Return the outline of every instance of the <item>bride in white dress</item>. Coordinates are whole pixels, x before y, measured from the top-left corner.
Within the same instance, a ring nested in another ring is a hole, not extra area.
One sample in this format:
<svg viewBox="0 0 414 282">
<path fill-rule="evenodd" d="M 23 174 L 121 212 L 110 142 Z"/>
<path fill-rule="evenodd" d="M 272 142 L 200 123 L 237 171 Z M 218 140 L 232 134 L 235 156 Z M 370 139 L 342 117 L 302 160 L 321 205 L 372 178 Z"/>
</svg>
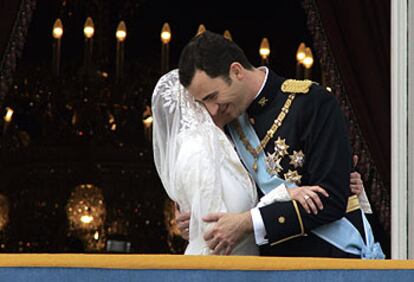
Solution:
<svg viewBox="0 0 414 282">
<path fill-rule="evenodd" d="M 189 228 L 189 243 L 184 254 L 197 255 L 206 255 L 212 254 L 202 237 L 209 228 L 209 224 L 202 221 L 202 217 L 210 213 L 221 212 L 239 213 L 250 210 L 257 204 L 257 191 L 254 183 L 242 164 L 230 141 L 222 130 L 216 126 L 204 106 L 194 101 L 193 97 L 179 83 L 178 70 L 174 70 L 161 77 L 156 86 L 152 97 L 153 125 L 153 144 L 155 165 L 164 187 L 169 197 L 179 205 L 181 211 L 191 211 L 191 218 Z M 232 252 L 231 255 L 259 255 L 253 234 L 245 238 Z"/>
</svg>

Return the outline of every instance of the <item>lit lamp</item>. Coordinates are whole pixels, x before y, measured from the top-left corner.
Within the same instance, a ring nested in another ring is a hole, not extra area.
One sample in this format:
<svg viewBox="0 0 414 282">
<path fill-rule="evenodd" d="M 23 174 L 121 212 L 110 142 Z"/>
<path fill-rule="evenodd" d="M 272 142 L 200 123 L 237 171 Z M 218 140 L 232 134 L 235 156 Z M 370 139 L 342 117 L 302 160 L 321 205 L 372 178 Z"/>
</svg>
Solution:
<svg viewBox="0 0 414 282">
<path fill-rule="evenodd" d="M 223 35 L 224 37 L 225 38 L 231 41 L 233 41 L 232 38 L 231 34 L 229 30 L 225 30 Z"/>
<path fill-rule="evenodd" d="M 121 82 L 123 77 L 124 61 L 124 42 L 126 38 L 127 34 L 125 22 L 121 21 L 118 25 L 116 32 L 117 43 L 116 54 L 116 80 L 117 82 Z"/>
<path fill-rule="evenodd" d="M 296 58 L 297 62 L 296 67 L 296 79 L 302 79 L 303 77 L 303 72 L 302 65 L 306 55 L 305 54 L 305 50 L 306 48 L 305 43 L 301 42 L 299 46 L 296 53 Z"/>
<path fill-rule="evenodd" d="M 92 57 L 93 43 L 93 39 L 95 28 L 94 30 L 94 25 L 93 21 L 91 17 L 88 17 L 85 22 L 84 27 L 85 45 L 84 57 L 85 59 L 85 65 L 89 70 L 91 63 Z"/>
<path fill-rule="evenodd" d="M 58 78 L 60 71 L 60 59 L 61 53 L 60 55 L 61 43 L 61 39 L 63 35 L 63 27 L 61 19 L 57 19 L 54 24 L 53 28 L 52 35 L 54 39 L 53 54 L 53 64 L 52 71 L 54 76 Z"/>
<path fill-rule="evenodd" d="M 308 47 L 306 47 L 305 52 L 305 57 L 303 60 L 303 64 L 305 68 L 304 78 L 307 79 L 311 79 L 311 69 L 314 62 L 314 61 L 311 49 Z"/>
<path fill-rule="evenodd" d="M 6 113 L 4 117 L 4 121 L 7 123 L 10 123 L 11 122 L 14 111 L 10 107 L 6 107 Z"/>
<path fill-rule="evenodd" d="M 152 127 L 153 119 L 151 110 L 150 106 L 147 105 L 143 113 L 143 120 L 142 120 L 144 128 L 144 134 L 147 140 L 151 141 L 152 131 Z"/>
<path fill-rule="evenodd" d="M 270 46 L 269 42 L 267 38 L 263 38 L 260 45 L 259 53 L 261 57 L 261 63 L 262 65 L 266 65 L 269 63 L 268 58 L 270 54 Z"/>
<path fill-rule="evenodd" d="M 206 29 L 205 25 L 201 24 L 200 24 L 197 31 L 196 36 L 197 36 L 205 32 L 206 30 Z"/>
<path fill-rule="evenodd" d="M 99 251 L 104 249 L 105 245 L 105 239 L 104 224 L 106 217 L 106 207 L 105 207 L 103 194 L 101 189 L 94 185 L 90 184 L 82 184 L 75 187 L 71 194 L 66 206 L 66 212 L 69 224 L 69 231 L 80 237 L 85 244 L 85 249 L 92 251 Z"/>
<path fill-rule="evenodd" d="M 109 124 L 109 128 L 111 131 L 115 131 L 117 127 L 115 117 L 110 113 L 109 112 L 109 116 L 108 120 Z"/>
<path fill-rule="evenodd" d="M 67 204 L 66 209 L 67 216 L 72 230 L 80 229 L 87 230 L 96 230 L 104 223 L 106 212 L 103 195 L 101 189 L 91 184 L 83 184 L 76 187 L 72 193 Z"/>
<path fill-rule="evenodd" d="M 3 135 L 4 136 L 10 123 L 11 123 L 14 112 L 14 110 L 9 107 L 6 107 L 6 113 L 4 117 Z"/>
<path fill-rule="evenodd" d="M 144 119 L 143 118 L 144 131 L 145 135 L 148 140 L 151 140 L 151 138 L 153 118 L 154 117 L 150 116 Z"/>
<path fill-rule="evenodd" d="M 161 40 L 162 44 L 161 57 L 161 73 L 163 74 L 167 72 L 169 68 L 169 43 L 171 39 L 171 31 L 170 27 L 168 23 L 164 23 L 164 24 L 161 31 Z"/>
</svg>

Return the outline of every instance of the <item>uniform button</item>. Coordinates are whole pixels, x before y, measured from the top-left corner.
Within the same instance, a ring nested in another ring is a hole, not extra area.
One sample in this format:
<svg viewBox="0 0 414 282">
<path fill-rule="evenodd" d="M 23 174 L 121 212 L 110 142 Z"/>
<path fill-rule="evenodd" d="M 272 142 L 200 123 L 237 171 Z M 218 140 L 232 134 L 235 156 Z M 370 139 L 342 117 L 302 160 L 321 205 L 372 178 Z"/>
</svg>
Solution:
<svg viewBox="0 0 414 282">
<path fill-rule="evenodd" d="M 281 216 L 278 218 L 278 222 L 281 224 L 284 224 L 286 220 L 285 217 Z"/>
<path fill-rule="evenodd" d="M 251 124 L 254 125 L 255 123 L 255 119 L 253 118 L 251 118 L 249 119 Z"/>
</svg>

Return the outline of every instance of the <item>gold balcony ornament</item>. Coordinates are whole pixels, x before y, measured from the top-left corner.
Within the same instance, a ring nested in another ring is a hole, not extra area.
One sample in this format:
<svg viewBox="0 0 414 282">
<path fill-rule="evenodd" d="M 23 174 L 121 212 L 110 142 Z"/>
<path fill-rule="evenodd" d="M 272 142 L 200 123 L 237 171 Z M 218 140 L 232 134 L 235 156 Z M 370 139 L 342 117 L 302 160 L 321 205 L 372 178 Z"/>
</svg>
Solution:
<svg viewBox="0 0 414 282">
<path fill-rule="evenodd" d="M 302 62 L 306 69 L 310 69 L 312 66 L 314 62 L 313 55 L 311 49 L 308 47 L 306 47 L 305 52 L 305 57 Z"/>
<path fill-rule="evenodd" d="M 52 34 L 55 39 L 61 39 L 61 38 L 63 35 L 63 25 L 61 19 L 58 18 L 55 22 L 53 28 Z"/>
<path fill-rule="evenodd" d="M 231 34 L 229 30 L 225 30 L 223 35 L 224 37 L 225 38 L 231 41 L 233 41 L 232 38 Z"/>
<path fill-rule="evenodd" d="M 297 50 L 296 55 L 296 59 L 298 63 L 302 63 L 305 58 L 306 54 L 305 53 L 306 46 L 305 43 L 301 42 Z"/>
<path fill-rule="evenodd" d="M 206 30 L 206 28 L 204 24 L 200 24 L 197 31 L 196 36 L 197 36 L 205 32 Z"/>
<path fill-rule="evenodd" d="M 161 40 L 163 44 L 168 44 L 170 42 L 171 38 L 171 31 L 170 27 L 168 23 L 164 23 L 164 24 L 161 31 Z"/>
<path fill-rule="evenodd" d="M 9 221 L 9 202 L 6 196 L 0 194 L 0 232 L 4 230 L 7 226 Z"/>
<path fill-rule="evenodd" d="M 93 37 L 95 29 L 94 30 L 94 25 L 93 21 L 91 17 L 88 17 L 84 25 L 84 33 L 85 37 L 89 39 Z"/>
<path fill-rule="evenodd" d="M 266 60 L 270 54 L 270 45 L 268 40 L 266 37 L 262 39 L 260 46 L 259 53 L 263 60 Z"/>
<path fill-rule="evenodd" d="M 126 26 L 124 21 L 121 21 L 118 25 L 116 33 L 116 37 L 119 42 L 123 42 L 126 38 L 127 34 Z"/>
<path fill-rule="evenodd" d="M 6 107 L 6 113 L 4 117 L 4 121 L 7 123 L 9 123 L 13 120 L 12 119 L 14 111 L 12 108 L 8 107 Z"/>
<path fill-rule="evenodd" d="M 67 204 L 66 209 L 67 216 L 71 230 L 83 230 L 87 231 L 98 230 L 103 224 L 105 220 L 106 212 L 103 195 L 101 189 L 91 184 L 83 184 L 75 187 L 72 192 Z"/>
</svg>

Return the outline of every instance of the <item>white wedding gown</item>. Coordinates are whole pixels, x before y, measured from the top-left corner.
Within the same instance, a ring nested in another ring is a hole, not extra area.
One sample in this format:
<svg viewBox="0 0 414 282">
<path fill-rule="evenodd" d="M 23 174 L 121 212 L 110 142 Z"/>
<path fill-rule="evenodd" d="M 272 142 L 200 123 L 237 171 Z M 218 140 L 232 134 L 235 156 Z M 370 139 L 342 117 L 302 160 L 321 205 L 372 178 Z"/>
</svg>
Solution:
<svg viewBox="0 0 414 282">
<path fill-rule="evenodd" d="M 183 211 L 191 210 L 191 217 L 189 231 L 189 243 L 185 253 L 193 255 L 211 254 L 203 238 L 210 225 L 202 221 L 202 217 L 212 212 L 220 212 L 239 213 L 247 211 L 254 207 L 257 201 L 256 189 L 254 183 L 241 163 L 231 143 L 220 129 L 213 125 L 203 124 L 201 128 L 186 130 L 180 133 L 177 144 L 179 150 L 176 173 L 176 199 Z M 258 255 L 258 248 L 255 243 L 253 233 L 236 246 L 231 255 Z M 220 160 L 213 160 L 212 155 L 220 155 Z M 212 154 L 212 149 L 219 150 L 219 154 Z M 218 137 L 219 143 L 211 139 Z M 221 166 L 216 166 L 218 161 Z M 215 143 L 219 146 L 213 147 Z"/>
<path fill-rule="evenodd" d="M 191 211 L 189 230 L 189 244 L 185 253 L 195 255 L 206 255 L 211 253 L 203 237 L 212 223 L 208 224 L 202 221 L 202 217 L 210 213 L 219 212 L 239 213 L 248 211 L 256 205 L 257 199 L 257 193 L 254 183 L 245 169 L 231 143 L 223 131 L 216 126 L 205 108 L 195 100 L 182 86 L 179 81 L 178 70 L 173 70 L 161 77 L 156 86 L 152 98 L 153 126 L 153 141 L 154 161 L 165 190 L 171 199 L 177 203 L 182 211 Z M 258 249 L 255 243 L 253 233 L 238 244 L 233 251 L 232 255 L 258 255 Z"/>
</svg>

